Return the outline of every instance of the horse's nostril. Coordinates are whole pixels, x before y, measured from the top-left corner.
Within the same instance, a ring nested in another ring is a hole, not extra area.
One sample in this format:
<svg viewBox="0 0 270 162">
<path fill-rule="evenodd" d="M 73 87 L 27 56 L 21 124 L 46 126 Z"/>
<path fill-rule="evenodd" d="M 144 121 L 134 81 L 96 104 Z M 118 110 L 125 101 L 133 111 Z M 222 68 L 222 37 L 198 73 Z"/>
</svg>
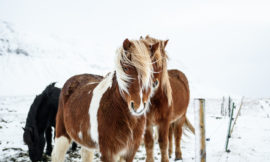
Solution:
<svg viewBox="0 0 270 162">
<path fill-rule="evenodd" d="M 131 108 L 134 109 L 134 103 L 135 102 L 131 101 Z"/>
<path fill-rule="evenodd" d="M 146 107 L 146 102 L 144 102 L 144 107 Z"/>
</svg>

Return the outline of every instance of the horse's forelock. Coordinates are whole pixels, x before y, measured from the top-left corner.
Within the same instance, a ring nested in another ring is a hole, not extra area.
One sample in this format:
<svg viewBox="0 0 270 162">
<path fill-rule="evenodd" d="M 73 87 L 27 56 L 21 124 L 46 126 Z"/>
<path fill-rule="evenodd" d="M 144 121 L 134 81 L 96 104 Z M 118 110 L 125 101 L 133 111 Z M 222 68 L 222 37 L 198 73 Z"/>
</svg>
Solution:
<svg viewBox="0 0 270 162">
<path fill-rule="evenodd" d="M 155 52 L 153 56 L 153 58 L 155 61 L 153 63 L 157 64 L 158 68 L 163 70 L 157 72 L 161 72 L 162 76 L 161 80 L 162 84 L 161 85 L 161 89 L 165 92 L 166 96 L 167 94 L 168 104 L 171 105 L 172 99 L 172 91 L 169 79 L 169 77 L 167 69 L 167 64 L 168 56 L 165 49 L 165 41 L 160 40 L 155 38 L 149 37 L 151 36 L 146 36 L 145 40 L 149 43 L 151 44 L 155 44 L 155 43 L 159 42 L 160 48 L 160 49 Z"/>
<path fill-rule="evenodd" d="M 138 78 L 142 84 L 142 87 L 146 89 L 147 88 L 151 85 L 152 77 L 152 65 L 148 50 L 145 45 L 142 41 L 131 41 L 133 45 L 130 51 L 125 51 L 122 47 L 118 49 L 117 53 L 116 62 L 116 70 L 117 80 L 119 83 L 120 91 L 128 93 L 128 84 L 131 82 L 132 78 L 125 73 L 122 68 L 122 64 L 130 65 L 135 67 L 138 73 Z M 130 54 L 131 58 L 132 59 L 128 58 L 127 53 Z"/>
<path fill-rule="evenodd" d="M 149 51 L 143 42 L 144 41 L 134 41 L 135 48 L 136 54 L 135 52 L 132 56 L 133 59 L 131 60 L 136 68 L 138 72 L 139 79 L 141 80 L 143 87 L 143 88 L 147 88 L 151 85 L 153 68 L 151 60 L 149 53 Z"/>
</svg>

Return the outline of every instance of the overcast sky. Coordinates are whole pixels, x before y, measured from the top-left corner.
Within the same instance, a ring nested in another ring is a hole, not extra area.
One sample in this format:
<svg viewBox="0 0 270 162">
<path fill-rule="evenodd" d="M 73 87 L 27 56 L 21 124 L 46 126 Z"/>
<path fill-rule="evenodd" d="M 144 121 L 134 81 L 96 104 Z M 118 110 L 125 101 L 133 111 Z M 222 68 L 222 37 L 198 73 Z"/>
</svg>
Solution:
<svg viewBox="0 0 270 162">
<path fill-rule="evenodd" d="M 151 1 L 138 0 L 130 2 L 125 0 L 121 1 L 92 1 L 42 0 L 0 0 L 0 19 L 13 23 L 17 28 L 21 28 L 33 33 L 53 34 L 66 38 L 75 38 L 84 42 L 96 42 L 100 47 L 105 48 L 113 53 L 125 38 L 138 38 L 139 36 L 148 34 L 161 39 L 169 39 L 167 50 L 170 58 L 169 67 L 179 69 L 186 73 L 194 89 L 198 95 L 206 94 L 212 97 L 231 94 L 234 95 L 252 97 L 270 97 L 270 0 L 226 0 L 222 1 L 214 0 L 194 1 L 190 0 L 160 1 L 155 0 Z"/>
</svg>

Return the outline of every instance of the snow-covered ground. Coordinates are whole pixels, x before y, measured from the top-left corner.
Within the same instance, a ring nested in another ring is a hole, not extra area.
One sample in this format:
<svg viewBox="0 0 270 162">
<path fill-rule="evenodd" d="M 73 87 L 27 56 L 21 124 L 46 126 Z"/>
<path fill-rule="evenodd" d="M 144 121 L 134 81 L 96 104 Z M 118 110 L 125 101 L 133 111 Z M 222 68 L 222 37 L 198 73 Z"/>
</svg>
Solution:
<svg viewBox="0 0 270 162">
<path fill-rule="evenodd" d="M 83 73 L 92 73 L 104 75 L 113 68 L 113 59 L 114 53 L 96 42 L 88 42 L 76 41 L 76 39 L 62 38 L 52 35 L 42 35 L 17 31 L 11 23 L 0 20 L 0 161 L 29 161 L 27 153 L 27 148 L 24 144 L 22 138 L 23 132 L 22 128 L 25 124 L 26 116 L 35 95 L 41 93 L 44 88 L 50 83 L 56 81 L 60 88 L 66 80 L 73 75 Z M 207 151 L 207 160 L 212 162 L 221 161 L 270 161 L 270 129 L 269 125 L 270 117 L 270 99 L 244 99 L 241 115 L 238 119 L 231 137 L 229 144 L 230 153 L 225 153 L 225 148 L 226 134 L 228 130 L 229 118 L 220 115 L 220 111 L 222 99 L 206 99 L 206 137 L 209 139 L 206 143 Z M 188 136 L 183 137 L 182 147 L 183 157 L 183 161 L 194 161 L 195 157 L 195 136 L 187 132 Z M 198 83 L 190 79 L 191 93 L 192 96 L 204 96 L 211 87 L 206 87 L 197 85 Z M 134 161 L 144 161 L 145 157 L 145 148 L 141 146 Z M 194 105 L 192 99 L 188 111 L 188 117 L 194 124 Z M 176 67 L 186 72 L 183 68 L 178 65 L 179 58 L 173 58 L 169 63 L 169 67 Z M 80 161 L 78 150 L 77 152 L 67 155 L 69 161 Z M 160 156 L 158 145 L 156 142 L 155 149 L 155 158 L 158 162 Z M 240 98 L 233 98 L 237 106 L 235 113 L 237 113 L 240 103 Z M 98 154 L 96 154 L 95 161 L 98 161 Z M 170 160 L 174 162 L 174 155 Z M 192 74 L 187 75 L 192 77 Z"/>
<path fill-rule="evenodd" d="M 270 123 L 270 99 L 244 99 L 244 103 L 242 109 L 229 142 L 230 153 L 225 153 L 225 148 L 226 134 L 228 129 L 229 119 L 228 117 L 224 117 L 220 115 L 221 99 L 206 99 L 206 138 L 211 139 L 206 141 L 207 155 L 207 161 L 215 162 L 218 161 L 251 161 L 249 162 L 256 161 L 266 162 L 270 160 L 270 151 L 269 147 L 270 143 L 270 128 L 268 123 Z M 29 161 L 27 153 L 27 148 L 24 144 L 22 139 L 23 133 L 22 127 L 24 126 L 28 110 L 35 96 L 19 96 L 17 97 L 0 97 L 0 161 Z M 194 161 L 195 155 L 195 136 L 188 132 L 187 133 L 188 136 L 184 136 L 182 144 L 183 161 Z M 141 162 L 145 160 L 145 151 L 144 146 L 141 146 L 136 155 L 135 161 Z M 79 151 L 68 154 L 67 157 L 68 161 L 80 161 Z M 188 111 L 188 118 L 194 123 L 194 113 L 193 101 L 191 101 Z M 160 156 L 157 142 L 155 145 L 155 159 L 159 162 Z M 239 100 L 233 100 L 238 103 L 234 113 L 236 116 L 239 106 Z M 94 161 L 99 161 L 97 153 Z M 174 156 L 169 160 L 174 162 Z"/>
</svg>

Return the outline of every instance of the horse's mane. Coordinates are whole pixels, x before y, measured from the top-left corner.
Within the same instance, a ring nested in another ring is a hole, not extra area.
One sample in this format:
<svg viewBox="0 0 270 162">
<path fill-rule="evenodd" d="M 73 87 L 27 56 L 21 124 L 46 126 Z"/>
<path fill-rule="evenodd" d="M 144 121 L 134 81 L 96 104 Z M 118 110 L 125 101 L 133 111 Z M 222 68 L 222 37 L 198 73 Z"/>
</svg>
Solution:
<svg viewBox="0 0 270 162">
<path fill-rule="evenodd" d="M 124 72 L 122 67 L 121 64 L 123 64 L 133 66 L 136 68 L 138 74 L 138 78 L 141 82 L 143 88 L 147 88 L 151 85 L 152 77 L 152 67 L 151 60 L 149 56 L 149 52 L 145 45 L 142 41 L 134 40 L 131 41 L 134 46 L 131 46 L 131 49 L 132 53 L 130 53 L 121 47 L 117 50 L 116 54 L 115 65 L 117 82 L 118 82 L 121 94 L 124 92 L 128 93 L 128 85 L 131 81 L 133 79 Z M 127 56 L 128 54 L 130 58 Z"/>
<path fill-rule="evenodd" d="M 55 86 L 55 82 L 47 86 L 43 92 L 35 97 L 34 101 L 31 106 L 27 116 L 26 123 L 26 127 L 25 125 L 26 129 L 28 127 L 35 127 L 36 125 L 36 118 L 38 110 L 41 104 L 45 97 L 49 95 L 51 93 Z"/>
<path fill-rule="evenodd" d="M 161 80 L 162 84 L 161 87 L 162 91 L 164 91 L 166 95 L 168 100 L 168 104 L 171 105 L 172 101 L 172 91 L 171 87 L 168 73 L 167 68 L 167 64 L 168 56 L 165 50 L 165 45 L 166 47 L 165 41 L 160 40 L 153 38 L 149 36 L 146 36 L 145 40 L 149 43 L 152 44 L 158 43 L 159 41 L 159 48 L 154 54 L 152 57 L 152 60 L 156 60 L 153 62 L 156 63 L 158 67 L 159 68 L 163 70 L 161 72 L 162 76 Z"/>
</svg>

